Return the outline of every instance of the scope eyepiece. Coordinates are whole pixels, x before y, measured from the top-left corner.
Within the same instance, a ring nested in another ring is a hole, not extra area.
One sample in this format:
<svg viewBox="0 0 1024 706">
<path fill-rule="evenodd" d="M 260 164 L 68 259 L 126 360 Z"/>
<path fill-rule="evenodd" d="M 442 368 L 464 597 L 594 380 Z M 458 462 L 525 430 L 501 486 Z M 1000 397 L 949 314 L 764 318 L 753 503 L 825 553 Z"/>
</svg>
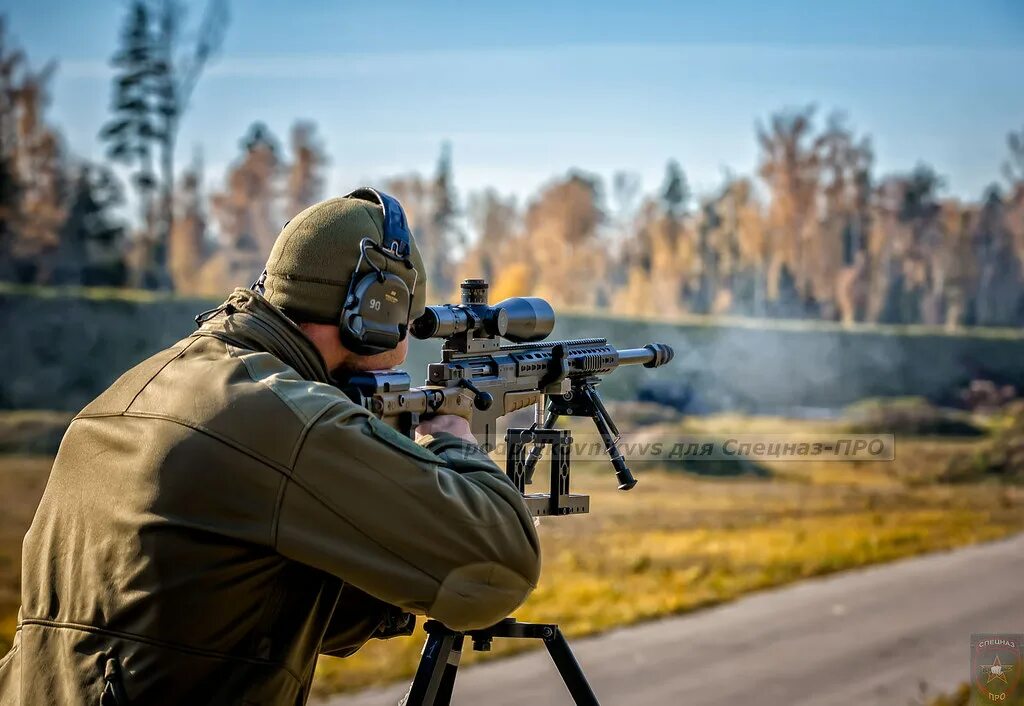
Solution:
<svg viewBox="0 0 1024 706">
<path fill-rule="evenodd" d="M 411 322 L 410 332 L 416 339 L 443 338 L 453 335 L 458 331 L 466 331 L 466 312 L 462 311 L 451 305 L 441 305 L 439 306 L 427 306 L 423 314 Z"/>
</svg>

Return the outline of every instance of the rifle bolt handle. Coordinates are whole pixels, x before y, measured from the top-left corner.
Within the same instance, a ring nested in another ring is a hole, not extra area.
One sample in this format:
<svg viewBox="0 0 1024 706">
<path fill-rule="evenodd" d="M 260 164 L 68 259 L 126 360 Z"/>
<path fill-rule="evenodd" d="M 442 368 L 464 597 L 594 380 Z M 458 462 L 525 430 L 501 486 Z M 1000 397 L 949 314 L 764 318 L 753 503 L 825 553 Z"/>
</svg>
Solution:
<svg viewBox="0 0 1024 706">
<path fill-rule="evenodd" d="M 493 395 L 485 391 L 480 390 L 474 383 L 467 379 L 461 379 L 459 382 L 460 385 L 474 393 L 474 405 L 478 410 L 483 411 L 489 409 L 492 405 L 494 400 Z"/>
</svg>

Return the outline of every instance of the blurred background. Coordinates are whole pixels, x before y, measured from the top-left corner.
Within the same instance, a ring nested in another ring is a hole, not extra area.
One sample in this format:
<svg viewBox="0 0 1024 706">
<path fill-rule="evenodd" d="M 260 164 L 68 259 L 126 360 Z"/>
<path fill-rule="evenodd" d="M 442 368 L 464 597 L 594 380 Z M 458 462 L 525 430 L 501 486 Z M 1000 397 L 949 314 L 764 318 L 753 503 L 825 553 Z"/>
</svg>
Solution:
<svg viewBox="0 0 1024 706">
<path fill-rule="evenodd" d="M 748 433 L 895 433 L 894 462 L 642 463 L 638 491 L 620 498 L 598 463 L 579 480 L 594 496 L 592 516 L 545 525 L 545 581 L 522 615 L 562 622 L 574 636 L 683 612 L 798 579 L 1018 533 L 1024 525 L 1024 413 L 1017 399 L 1024 375 L 1024 8 L 1012 0 L 875 2 L 561 3 L 270 2 L 263 0 L 7 0 L 0 14 L 0 320 L 7 334 L 0 348 L 0 647 L 8 643 L 16 621 L 21 540 L 44 484 L 52 455 L 71 416 L 126 368 L 191 331 L 191 317 L 256 278 L 283 223 L 310 203 L 369 184 L 400 198 L 427 259 L 428 302 L 451 301 L 464 277 L 487 277 L 493 301 L 516 295 L 544 296 L 559 312 L 558 336 L 600 335 L 623 347 L 660 339 L 677 347 L 677 362 L 652 374 L 621 370 L 604 386 L 625 431 L 645 439 Z M 409 674 L 419 644 L 374 645 L 348 661 L 323 660 L 318 687 L 321 697 Z M 909 666 L 877 703 L 966 699 L 968 631 L 948 638 L 965 655 L 961 666 Z M 407 365 L 415 380 L 438 348 L 417 342 Z"/>
</svg>

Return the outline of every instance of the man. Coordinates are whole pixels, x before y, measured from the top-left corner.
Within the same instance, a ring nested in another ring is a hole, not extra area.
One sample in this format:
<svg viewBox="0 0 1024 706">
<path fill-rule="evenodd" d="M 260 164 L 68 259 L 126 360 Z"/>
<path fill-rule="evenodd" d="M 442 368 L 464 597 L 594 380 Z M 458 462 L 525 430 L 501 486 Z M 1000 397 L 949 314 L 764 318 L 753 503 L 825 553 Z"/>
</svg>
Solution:
<svg viewBox="0 0 1024 706">
<path fill-rule="evenodd" d="M 371 637 L 391 630 L 404 611 L 429 615 L 458 630 L 483 627 L 501 619 L 523 602 L 539 578 L 539 547 L 531 517 L 514 486 L 475 444 L 465 419 L 443 415 L 421 423 L 417 443 L 397 434 L 329 383 L 350 371 L 393 367 L 406 358 L 407 323 L 424 309 L 425 271 L 396 200 L 364 188 L 305 209 L 282 230 L 257 291 L 239 289 L 190 336 L 127 372 L 75 418 L 62 442 L 43 497 L 24 543 L 21 615 L 13 649 L 0 665 L 0 705 L 303 704 L 307 699 L 317 654 L 349 655 Z M 389 305 L 403 306 L 400 323 L 372 320 L 381 301 L 358 301 L 379 282 L 386 283 Z"/>
</svg>

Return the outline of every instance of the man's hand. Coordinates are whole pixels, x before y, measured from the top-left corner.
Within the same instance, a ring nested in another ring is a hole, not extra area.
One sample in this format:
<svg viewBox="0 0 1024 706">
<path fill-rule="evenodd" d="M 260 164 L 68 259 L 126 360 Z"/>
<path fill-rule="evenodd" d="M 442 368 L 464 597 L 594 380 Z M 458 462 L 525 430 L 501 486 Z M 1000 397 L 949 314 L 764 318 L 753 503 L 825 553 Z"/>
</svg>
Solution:
<svg viewBox="0 0 1024 706">
<path fill-rule="evenodd" d="M 465 418 L 454 415 L 438 415 L 421 422 L 416 429 L 417 440 L 420 436 L 433 435 L 439 432 L 447 432 L 473 444 L 477 442 L 471 431 L 470 424 Z"/>
</svg>

